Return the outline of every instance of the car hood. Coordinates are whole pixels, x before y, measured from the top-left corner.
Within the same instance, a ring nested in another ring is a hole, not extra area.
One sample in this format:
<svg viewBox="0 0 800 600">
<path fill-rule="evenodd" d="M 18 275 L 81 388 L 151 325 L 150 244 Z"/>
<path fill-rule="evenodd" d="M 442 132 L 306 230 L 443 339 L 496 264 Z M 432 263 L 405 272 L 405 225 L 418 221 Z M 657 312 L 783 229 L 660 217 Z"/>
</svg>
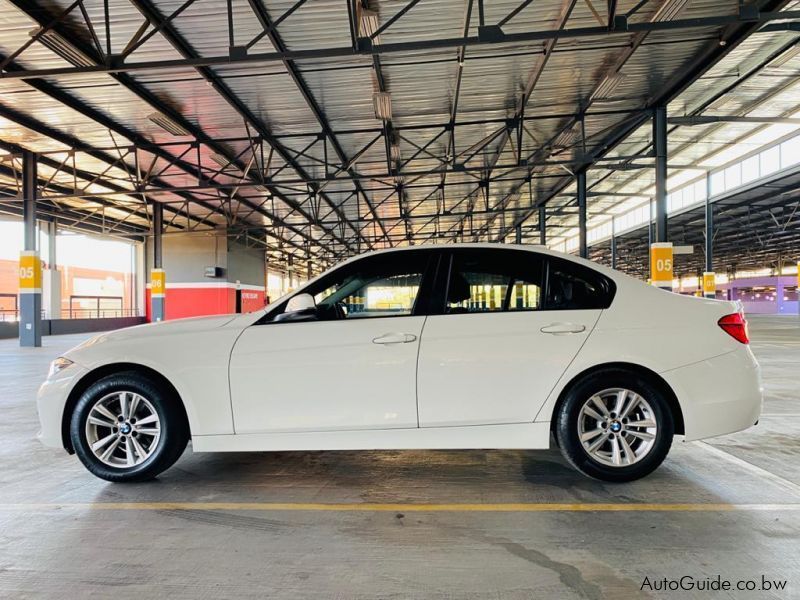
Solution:
<svg viewBox="0 0 800 600">
<path fill-rule="evenodd" d="M 201 317 L 195 317 L 145 324 L 101 333 L 85 341 L 65 354 L 67 357 L 82 350 L 99 344 L 170 335 L 207 331 L 219 328 L 243 317 L 250 316 L 251 320 L 254 315 L 226 314 Z"/>
</svg>

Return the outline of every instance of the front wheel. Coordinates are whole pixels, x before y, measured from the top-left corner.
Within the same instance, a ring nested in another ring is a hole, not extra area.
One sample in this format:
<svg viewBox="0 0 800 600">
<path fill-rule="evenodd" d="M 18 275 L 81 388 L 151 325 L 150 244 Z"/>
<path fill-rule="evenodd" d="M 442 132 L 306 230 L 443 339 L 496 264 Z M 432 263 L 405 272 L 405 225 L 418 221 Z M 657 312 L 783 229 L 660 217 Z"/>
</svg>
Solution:
<svg viewBox="0 0 800 600">
<path fill-rule="evenodd" d="M 180 457 L 188 442 L 188 428 L 178 400 L 160 385 L 140 373 L 126 372 L 107 376 L 92 384 L 81 396 L 71 417 L 70 428 L 71 441 L 78 457 L 87 469 L 100 478 L 114 482 L 132 482 L 152 479 L 172 465 Z"/>
<path fill-rule="evenodd" d="M 569 390 L 557 414 L 555 431 L 562 454 L 576 468 L 588 476 L 611 482 L 633 481 L 649 474 L 661 464 L 670 449 L 674 432 L 674 423 L 669 405 L 662 391 L 638 374 L 621 370 L 609 370 L 593 374 L 580 381 Z"/>
</svg>

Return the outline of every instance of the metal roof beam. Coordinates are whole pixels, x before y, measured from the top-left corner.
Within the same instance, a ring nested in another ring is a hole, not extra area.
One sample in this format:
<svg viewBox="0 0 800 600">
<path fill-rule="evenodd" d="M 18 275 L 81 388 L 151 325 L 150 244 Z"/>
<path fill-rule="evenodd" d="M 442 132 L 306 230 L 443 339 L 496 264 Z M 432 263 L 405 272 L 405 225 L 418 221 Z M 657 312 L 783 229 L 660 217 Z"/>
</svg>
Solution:
<svg viewBox="0 0 800 600">
<path fill-rule="evenodd" d="M 696 116 L 677 117 L 668 117 L 667 122 L 671 124 L 684 126 L 703 125 L 715 123 L 740 123 L 763 124 L 779 124 L 800 125 L 800 118 L 772 117 L 736 116 L 696 115 Z"/>
<path fill-rule="evenodd" d="M 37 205 L 37 219 L 50 222 L 55 220 L 65 228 L 83 232 L 106 236 L 116 237 L 136 241 L 143 241 L 146 232 L 116 233 L 109 233 L 108 229 L 94 219 L 86 220 L 86 215 L 58 210 L 54 211 Z M 17 206 L 0 200 L 0 213 L 14 216 L 23 217 L 22 205 Z"/>
<path fill-rule="evenodd" d="M 572 39 L 625 35 L 632 33 L 686 30 L 733 26 L 758 26 L 775 21 L 800 18 L 800 11 L 769 12 L 765 11 L 755 15 L 726 15 L 641 23 L 627 23 L 625 29 L 609 28 L 602 26 L 554 30 L 533 31 L 509 34 L 503 33 L 501 39 L 488 39 L 477 36 L 461 37 L 380 44 L 355 49 L 351 46 L 281 52 L 260 53 L 237 56 L 226 55 L 209 57 L 193 56 L 180 59 L 151 60 L 89 66 L 26 70 L 0 74 L 0 78 L 32 78 L 76 76 L 87 73 L 111 73 L 173 69 L 177 67 L 192 67 L 196 68 L 277 62 L 288 60 L 310 60 L 405 53 L 423 50 L 438 50 L 455 49 L 465 46 L 481 46 L 500 43 L 516 44 L 535 42 L 543 42 L 557 38 Z M 170 27 L 165 25 L 163 33 L 169 32 Z M 10 0 L 16 3 L 22 0 Z"/>
<path fill-rule="evenodd" d="M 346 171 L 351 175 L 355 173 L 354 169 L 350 166 L 351 162 L 338 140 L 325 114 L 314 97 L 307 83 L 293 60 L 284 60 L 283 64 L 310 109 L 321 127 L 324 134 L 329 139 L 334 150 L 342 164 L 347 166 Z M 280 52 L 286 52 L 287 48 L 277 29 L 277 23 L 273 22 L 263 4 L 262 0 L 247 0 L 265 31 L 273 46 Z M 362 186 L 356 180 L 355 185 L 357 191 L 364 199 L 370 212 L 377 218 L 378 216 L 372 203 Z M 384 236 L 388 235 L 385 228 L 381 225 Z"/>
<path fill-rule="evenodd" d="M 57 131 L 31 118 L 4 107 L 0 105 L 0 116 L 73 148 L 81 143 L 72 136 Z M 95 193 L 90 196 L 84 196 L 76 195 L 75 190 L 62 185 L 57 185 L 50 182 L 45 187 L 58 191 L 60 195 L 54 199 L 76 198 L 80 197 L 89 199 L 94 203 L 123 210 L 128 208 L 107 200 L 105 193 Z M 145 200 L 141 194 L 108 181 L 103 181 L 97 183 L 119 194 L 124 194 L 145 205 Z M 46 156 L 38 155 L 38 162 L 58 171 L 62 169 L 62 163 Z M 99 152 L 88 150 L 87 154 L 110 165 L 114 163 L 115 159 L 104 152 Z M 206 220 L 170 207 L 169 212 L 206 224 L 215 225 Z M 69 170 L 83 181 L 91 181 L 96 175 L 78 168 Z M 21 154 L 25 149 L 16 144 L 11 144 L 0 140 L 0 145 L 13 154 Z M 142 218 L 147 218 L 146 210 L 144 215 L 136 211 L 128 211 Z M 159 188 L 166 192 L 171 190 L 167 188 Z"/>
<path fill-rule="evenodd" d="M 56 204 L 55 211 L 56 216 L 65 215 L 75 219 L 89 217 L 87 221 L 96 222 L 96 218 L 90 215 L 83 214 L 71 207 L 59 207 L 50 197 L 38 195 L 37 200 L 37 213 L 49 210 L 53 204 Z M 114 227 L 122 226 L 125 232 L 135 235 L 143 234 L 148 230 L 147 226 L 139 226 L 129 223 L 125 223 L 113 218 L 103 217 L 101 223 L 111 223 Z M 0 182 L 0 188 L 10 195 L 8 197 L 0 199 L 0 203 L 8 207 L 19 206 L 19 214 L 22 215 L 22 200 L 11 196 L 20 192 Z M 11 178 L 15 177 L 15 169 L 4 164 L 0 164 L 0 175 Z M 51 184 L 51 189 L 67 189 L 62 186 Z M 141 217 L 141 213 L 129 211 L 128 216 L 134 215 Z M 116 211 L 127 212 L 121 207 L 113 206 Z M 102 208 L 107 208 L 109 204 L 99 203 Z M 43 176 L 38 176 L 38 181 L 44 180 Z"/>
<path fill-rule="evenodd" d="M 580 114 L 573 115 L 568 121 L 567 126 L 562 128 L 543 145 L 539 150 L 528 157 L 528 161 L 535 161 L 545 148 L 551 146 L 563 132 L 573 128 L 576 124 L 580 124 L 581 130 L 581 142 L 583 146 L 582 151 L 585 155 L 585 131 L 584 126 L 587 109 L 591 106 L 603 83 L 611 75 L 619 73 L 647 38 L 649 31 L 641 31 L 636 34 L 628 47 L 620 53 L 615 62 L 597 82 L 587 98 L 587 102 L 582 105 Z M 503 204 L 515 196 L 518 189 L 509 194 L 500 202 Z M 584 169 L 596 161 L 596 157 L 586 162 L 581 168 Z M 562 191 L 570 183 L 570 179 L 566 178 L 561 186 Z M 538 204 L 545 205 L 552 197 L 552 195 Z M 609 4 L 609 16 L 614 8 Z M 525 101 L 531 96 L 529 92 Z M 608 20 L 613 24 L 613 18 Z M 519 114 L 524 117 L 524 111 Z M 609 30 L 613 27 L 610 23 Z"/>
<path fill-rule="evenodd" d="M 702 56 L 698 57 L 689 67 L 680 71 L 671 82 L 663 87 L 664 91 L 656 97 L 650 99 L 645 109 L 660 105 L 666 105 L 681 93 L 733 49 L 744 39 L 757 30 L 761 18 L 779 14 L 790 15 L 793 11 L 780 12 L 760 12 L 759 20 L 741 19 L 728 20 L 726 29 L 719 38 L 726 41 L 724 45 L 716 43 Z M 611 150 L 647 120 L 646 116 L 637 115 L 630 123 L 623 123 L 608 135 L 598 145 L 603 148 L 604 154 Z M 563 191 L 571 181 L 566 177 L 563 184 L 555 187 L 539 204 L 545 204 L 549 199 Z M 770 10 L 777 10 L 786 4 L 787 0 L 768 0 L 766 8 Z M 522 223 L 536 212 L 532 211 L 513 223 L 512 227 Z M 669 21 L 666 23 L 676 23 L 680 21 Z M 654 24 L 663 24 L 663 22 L 651 23 Z M 585 167 L 591 166 L 589 161 Z M 504 229 L 505 234 L 509 233 Z"/>
<path fill-rule="evenodd" d="M 309 175 L 290 153 L 271 133 L 260 119 L 233 92 L 224 81 L 211 70 L 206 67 L 198 65 L 193 65 L 202 77 L 211 83 L 214 90 L 239 114 L 256 129 L 260 136 L 272 146 L 284 162 L 288 163 L 295 172 L 302 178 L 308 178 Z M 185 38 L 174 29 L 171 24 L 165 24 L 162 29 L 161 34 L 188 62 L 197 59 L 197 54 Z M 164 19 L 159 10 L 148 0 L 129 0 L 139 12 L 152 23 L 156 24 L 161 23 Z M 325 193 L 320 195 L 331 208 L 335 210 L 344 223 L 348 222 L 344 213 Z M 352 245 L 342 236 L 331 230 L 325 230 L 331 237 L 352 251 Z M 299 204 L 292 206 L 313 224 L 313 216 L 303 210 Z M 369 242 L 358 229 L 353 229 L 369 246 Z"/>
<path fill-rule="evenodd" d="M 756 76 L 774 60 L 797 44 L 797 40 L 792 40 L 753 67 L 707 99 L 702 104 L 692 111 L 692 114 L 685 117 L 672 117 L 677 119 L 703 117 L 700 113 L 709 106 L 747 81 Z M 770 90 L 745 106 L 738 112 L 750 112 L 796 83 L 793 78 L 788 78 L 785 82 L 778 87 Z M 673 154 L 678 154 L 703 137 L 707 137 L 720 127 L 711 127 L 703 131 L 698 138 L 683 143 L 673 150 Z M 635 176 L 615 185 L 612 190 L 619 190 L 629 183 L 635 180 Z M 652 145 L 649 141 L 639 150 L 643 153 Z M 602 182 L 608 175 L 593 183 L 592 187 Z M 668 135 L 675 131 L 679 125 L 669 130 Z M 719 122 L 719 126 L 723 126 L 725 122 Z M 745 136 L 753 134 L 748 132 Z"/>
<path fill-rule="evenodd" d="M 104 114 L 86 105 L 54 85 L 43 80 L 36 79 L 27 81 L 29 85 L 106 128 L 130 140 L 143 150 L 150 151 L 168 161 L 174 161 L 176 165 L 187 173 L 196 176 L 197 172 L 195 165 L 179 160 L 175 160 L 175 156 L 153 144 L 138 133 L 123 126 Z M 225 155 L 227 151 L 186 119 L 177 114 L 127 74 L 121 73 L 112 76 L 121 84 L 145 102 L 167 115 L 174 118 L 194 136 L 196 140 L 210 147 L 216 152 Z M 261 207 L 258 212 L 284 228 L 316 245 L 317 241 L 301 228 L 289 224 Z M 31 3 L 20 0 L 10 0 L 16 7 L 30 18 L 40 23 L 39 16 L 46 12 L 38 8 Z M 208 204 L 190 194 L 187 199 L 212 211 L 224 214 L 221 209 Z M 287 238 L 282 240 L 289 245 L 304 252 L 308 248 Z M 13 63 L 10 67 L 10 72 L 17 72 L 22 68 Z M 238 199 L 250 208 L 256 207 L 246 199 Z M 92 54 L 92 49 L 80 47 L 81 52 Z M 286 201 L 287 205 L 296 208 L 296 204 Z M 78 41 L 73 41 L 73 45 L 78 45 Z M 210 182 L 205 177 L 201 181 Z M 273 237 L 282 237 L 272 233 Z"/>
</svg>

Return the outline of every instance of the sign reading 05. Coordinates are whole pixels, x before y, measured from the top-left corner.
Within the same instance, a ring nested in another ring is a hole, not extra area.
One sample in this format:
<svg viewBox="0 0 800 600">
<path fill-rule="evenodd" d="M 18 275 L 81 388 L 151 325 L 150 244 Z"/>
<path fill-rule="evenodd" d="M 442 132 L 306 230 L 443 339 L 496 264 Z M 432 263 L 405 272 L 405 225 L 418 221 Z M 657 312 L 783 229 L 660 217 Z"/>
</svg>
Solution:
<svg viewBox="0 0 800 600">
<path fill-rule="evenodd" d="M 37 251 L 24 251 L 20 253 L 19 268 L 19 289 L 20 293 L 41 293 L 42 283 L 42 278 L 41 261 Z"/>
<path fill-rule="evenodd" d="M 652 284 L 661 287 L 672 287 L 673 277 L 673 247 L 671 243 L 653 243 L 651 246 L 651 278 Z"/>
</svg>

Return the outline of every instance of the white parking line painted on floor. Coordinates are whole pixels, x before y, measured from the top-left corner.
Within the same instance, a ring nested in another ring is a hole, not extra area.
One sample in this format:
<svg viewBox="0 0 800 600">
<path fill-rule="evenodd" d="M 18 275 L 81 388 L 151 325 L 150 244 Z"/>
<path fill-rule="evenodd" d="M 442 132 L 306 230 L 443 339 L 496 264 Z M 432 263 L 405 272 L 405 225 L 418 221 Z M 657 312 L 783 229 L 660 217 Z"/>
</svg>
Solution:
<svg viewBox="0 0 800 600">
<path fill-rule="evenodd" d="M 749 512 L 800 511 L 800 503 L 735 504 L 725 503 L 478 503 L 433 504 L 397 503 L 260 503 L 238 502 L 100 502 L 96 503 L 58 503 L 0 504 L 0 511 L 32 511 L 76 509 L 80 510 L 143 511 L 188 510 L 225 511 L 265 511 L 360 512 L 580 512 Z"/>
<path fill-rule="evenodd" d="M 762 413 L 759 418 L 768 418 L 773 417 L 777 418 L 792 417 L 800 417 L 800 413 L 770 413 L 768 414 Z"/>
<path fill-rule="evenodd" d="M 800 485 L 797 484 L 774 473 L 738 457 L 706 442 L 699 441 L 694 443 L 707 451 L 728 462 L 742 468 L 755 475 L 774 484 L 795 495 L 800 497 Z"/>
</svg>

